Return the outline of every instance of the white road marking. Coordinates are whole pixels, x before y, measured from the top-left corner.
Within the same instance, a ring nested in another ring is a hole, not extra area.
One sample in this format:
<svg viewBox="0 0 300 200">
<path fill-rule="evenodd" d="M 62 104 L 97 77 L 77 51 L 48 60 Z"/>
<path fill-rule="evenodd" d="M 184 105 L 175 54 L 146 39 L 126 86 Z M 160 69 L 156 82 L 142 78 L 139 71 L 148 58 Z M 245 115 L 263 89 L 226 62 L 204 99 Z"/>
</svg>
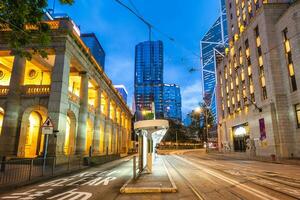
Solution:
<svg viewBox="0 0 300 200">
<path fill-rule="evenodd" d="M 116 174 L 121 172 L 117 170 L 113 170 L 115 171 L 101 171 L 85 172 L 74 175 L 69 177 L 57 179 L 42 184 L 38 186 L 41 187 L 58 187 L 71 186 L 75 185 L 77 186 L 84 185 L 95 186 L 99 185 L 103 183 L 103 185 L 108 185 L 110 181 L 117 179 L 117 177 L 113 177 L 110 175 Z M 76 178 L 80 178 L 78 179 L 76 181 Z"/>
<path fill-rule="evenodd" d="M 48 193 L 51 193 L 52 191 L 52 189 L 42 190 L 44 191 L 38 191 L 37 189 L 33 189 L 25 192 L 19 193 L 13 193 L 8 196 L 1 197 L 3 198 L 1 199 L 11 199 L 28 200 L 32 200 L 38 198 L 36 197 L 41 197 Z"/>
<path fill-rule="evenodd" d="M 108 185 L 110 181 L 114 180 L 117 178 L 115 177 L 106 177 L 104 180 L 102 177 L 98 177 L 98 178 L 92 180 L 81 185 L 97 186 L 103 183 L 103 185 Z"/>
<path fill-rule="evenodd" d="M 262 199 L 273 200 L 280 200 L 280 199 L 273 197 L 267 194 L 255 189 L 250 187 L 246 185 L 244 185 L 237 181 L 230 178 L 224 176 L 211 170 L 204 168 L 200 168 L 199 166 L 192 162 L 179 156 L 173 155 L 177 158 L 187 163 L 188 163 L 198 169 L 200 169 L 211 175 L 212 175 L 222 180 L 235 186 L 236 187 L 241 189 L 249 193 Z"/>
<path fill-rule="evenodd" d="M 64 193 L 61 193 L 52 197 L 46 199 L 50 199 L 65 200 L 88 200 L 91 196 L 92 198 L 92 194 L 87 192 L 77 192 L 76 193 L 77 189 L 73 189 L 73 190 L 68 191 Z"/>
</svg>

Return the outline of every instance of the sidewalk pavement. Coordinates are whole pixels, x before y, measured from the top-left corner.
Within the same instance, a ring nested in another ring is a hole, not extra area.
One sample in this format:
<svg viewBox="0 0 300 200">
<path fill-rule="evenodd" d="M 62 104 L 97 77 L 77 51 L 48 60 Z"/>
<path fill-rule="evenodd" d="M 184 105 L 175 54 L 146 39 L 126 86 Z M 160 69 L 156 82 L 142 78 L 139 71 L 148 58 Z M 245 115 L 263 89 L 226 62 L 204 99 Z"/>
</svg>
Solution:
<svg viewBox="0 0 300 200">
<path fill-rule="evenodd" d="M 270 156 L 250 156 L 249 154 L 242 152 L 220 152 L 214 151 L 216 152 L 209 152 L 208 155 L 212 156 L 216 156 L 220 158 L 231 159 L 248 160 L 252 160 L 257 161 L 275 163 L 279 164 L 294 165 L 300 165 L 300 160 L 299 158 L 289 159 L 285 159 L 275 158 L 275 160 Z"/>
<path fill-rule="evenodd" d="M 165 165 L 163 158 L 161 156 L 157 156 L 154 160 L 153 164 L 152 173 L 142 173 L 136 180 L 132 179 L 128 180 L 123 186 L 120 190 L 121 193 L 168 193 L 177 192 L 177 188 L 168 170 Z"/>
</svg>

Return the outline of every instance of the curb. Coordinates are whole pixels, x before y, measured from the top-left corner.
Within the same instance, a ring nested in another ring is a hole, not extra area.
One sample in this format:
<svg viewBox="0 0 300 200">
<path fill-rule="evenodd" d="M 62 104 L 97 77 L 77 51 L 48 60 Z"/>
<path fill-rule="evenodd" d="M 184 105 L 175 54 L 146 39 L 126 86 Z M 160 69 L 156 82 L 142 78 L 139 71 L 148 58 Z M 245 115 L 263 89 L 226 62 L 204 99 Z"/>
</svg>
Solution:
<svg viewBox="0 0 300 200">
<path fill-rule="evenodd" d="M 178 190 L 176 185 L 167 168 L 166 167 L 165 162 L 162 158 L 163 162 L 163 164 L 166 171 L 169 179 L 171 183 L 172 187 L 127 187 L 130 182 L 134 181 L 132 178 L 130 179 L 121 187 L 120 192 L 124 194 L 144 193 L 176 193 Z"/>
</svg>

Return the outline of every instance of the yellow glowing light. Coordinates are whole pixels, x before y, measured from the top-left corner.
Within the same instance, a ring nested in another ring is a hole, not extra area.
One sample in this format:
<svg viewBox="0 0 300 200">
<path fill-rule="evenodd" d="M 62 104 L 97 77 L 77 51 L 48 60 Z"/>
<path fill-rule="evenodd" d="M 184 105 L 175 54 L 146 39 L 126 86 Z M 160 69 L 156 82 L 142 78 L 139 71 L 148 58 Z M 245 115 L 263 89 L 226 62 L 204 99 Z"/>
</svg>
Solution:
<svg viewBox="0 0 300 200">
<path fill-rule="evenodd" d="M 68 155 L 70 154 L 69 150 L 70 152 L 70 135 L 71 125 L 71 121 L 69 117 L 70 116 L 67 116 L 66 126 L 65 139 L 64 148 L 64 152 L 67 156 Z"/>
<path fill-rule="evenodd" d="M 287 53 L 291 51 L 290 43 L 289 40 L 286 40 L 285 43 L 285 48 Z"/>
<path fill-rule="evenodd" d="M 294 76 L 295 75 L 294 68 L 293 64 L 292 63 L 288 65 L 289 71 L 290 76 Z"/>
<path fill-rule="evenodd" d="M 4 111 L 3 108 L 0 107 L 0 136 L 1 134 L 2 128 L 4 115 Z"/>
</svg>

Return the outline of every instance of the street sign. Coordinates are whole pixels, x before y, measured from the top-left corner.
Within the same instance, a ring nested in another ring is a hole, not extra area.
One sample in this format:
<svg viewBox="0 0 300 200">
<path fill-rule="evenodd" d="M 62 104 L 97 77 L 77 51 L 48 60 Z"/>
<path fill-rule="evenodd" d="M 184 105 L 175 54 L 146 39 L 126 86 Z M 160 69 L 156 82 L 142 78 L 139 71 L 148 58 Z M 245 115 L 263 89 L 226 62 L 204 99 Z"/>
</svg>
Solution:
<svg viewBox="0 0 300 200">
<path fill-rule="evenodd" d="M 41 127 L 42 129 L 42 134 L 46 135 L 51 134 L 53 134 L 53 124 L 50 118 L 48 117 Z"/>
<path fill-rule="evenodd" d="M 53 134 L 53 127 L 54 127 L 52 122 L 50 118 L 51 117 L 48 117 L 41 127 L 42 129 L 42 134 L 46 135 L 45 136 L 45 147 L 44 154 L 43 158 L 44 156 L 43 169 L 43 173 L 44 175 L 46 165 L 46 161 L 48 146 L 49 135 Z"/>
</svg>

